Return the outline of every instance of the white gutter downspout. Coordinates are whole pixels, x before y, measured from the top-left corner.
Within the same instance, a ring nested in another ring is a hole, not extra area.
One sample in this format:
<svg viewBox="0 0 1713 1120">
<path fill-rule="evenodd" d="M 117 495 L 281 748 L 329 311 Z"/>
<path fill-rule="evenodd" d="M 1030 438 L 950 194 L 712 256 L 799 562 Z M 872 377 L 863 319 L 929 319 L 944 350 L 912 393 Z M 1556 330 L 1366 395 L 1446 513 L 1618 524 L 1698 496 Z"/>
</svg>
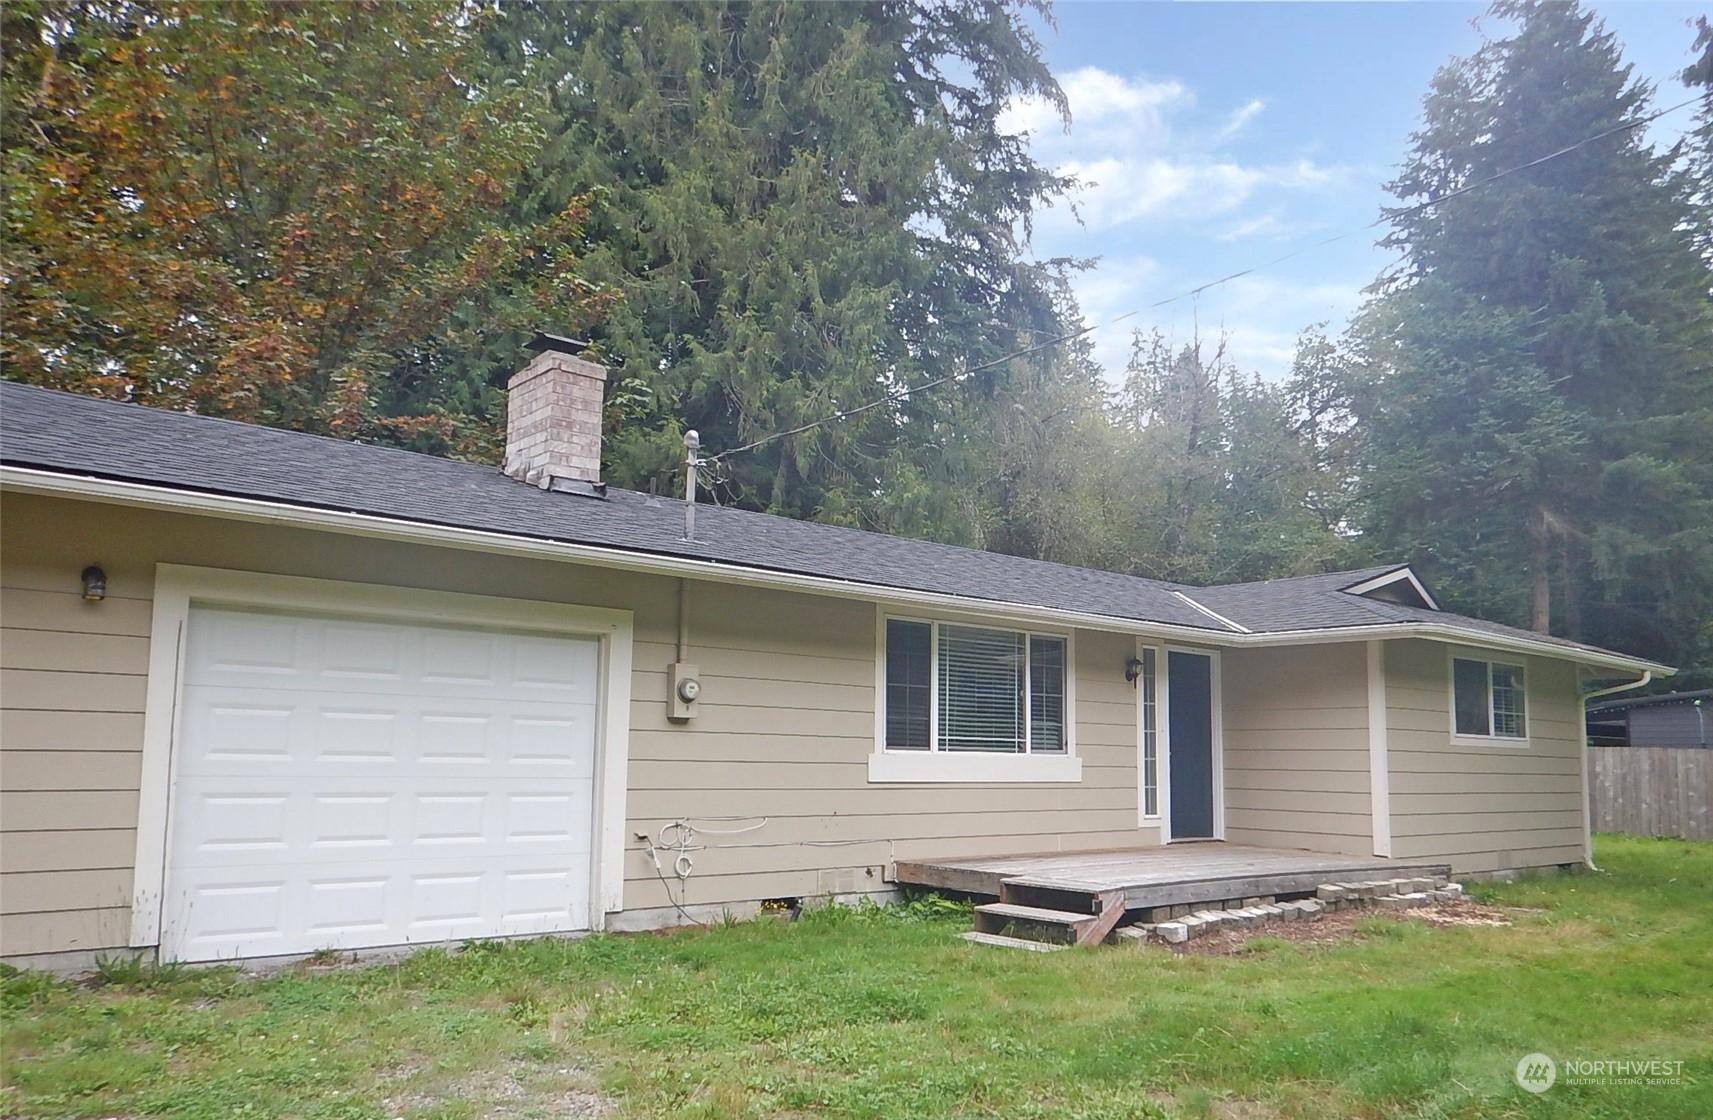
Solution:
<svg viewBox="0 0 1713 1120">
<path fill-rule="evenodd" d="M 1584 704 L 1593 699 L 1645 686 L 1653 681 L 1653 670 L 1645 670 L 1638 680 L 1603 689 L 1592 691 L 1583 695 L 1582 700 Z"/>
<path fill-rule="evenodd" d="M 1591 820 L 1591 795 L 1588 772 L 1589 748 L 1586 725 L 1586 706 L 1588 701 L 1601 697 L 1644 687 L 1653 680 L 1653 670 L 1644 670 L 1639 679 L 1587 693 L 1581 697 L 1583 708 L 1583 744 L 1581 752 L 1581 783 L 1585 860 L 1585 864 L 1590 870 L 1600 871 L 1593 859 Z"/>
</svg>

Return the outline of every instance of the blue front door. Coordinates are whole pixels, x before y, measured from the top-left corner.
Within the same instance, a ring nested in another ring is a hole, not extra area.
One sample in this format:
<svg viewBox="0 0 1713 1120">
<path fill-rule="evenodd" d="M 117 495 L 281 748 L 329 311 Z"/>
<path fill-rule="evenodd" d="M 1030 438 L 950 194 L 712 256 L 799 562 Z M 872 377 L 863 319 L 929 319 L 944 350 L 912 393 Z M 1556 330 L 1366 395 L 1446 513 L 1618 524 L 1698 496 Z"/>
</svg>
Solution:
<svg viewBox="0 0 1713 1120">
<path fill-rule="evenodd" d="M 1168 652 L 1168 709 L 1169 839 L 1207 839 L 1215 837 L 1213 762 L 1212 693 L 1212 658 L 1208 655 L 1179 651 Z"/>
</svg>

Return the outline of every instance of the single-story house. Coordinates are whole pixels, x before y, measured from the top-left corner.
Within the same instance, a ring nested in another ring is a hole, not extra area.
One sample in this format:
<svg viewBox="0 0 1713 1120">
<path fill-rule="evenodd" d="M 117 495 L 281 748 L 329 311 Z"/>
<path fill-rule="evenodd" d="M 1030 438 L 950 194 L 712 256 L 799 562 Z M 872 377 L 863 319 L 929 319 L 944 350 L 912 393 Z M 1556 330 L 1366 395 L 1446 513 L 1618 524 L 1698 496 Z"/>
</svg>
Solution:
<svg viewBox="0 0 1713 1120">
<path fill-rule="evenodd" d="M 1590 743 L 1597 745 L 1713 748 L 1713 688 L 1591 703 L 1587 708 L 1587 730 Z"/>
<path fill-rule="evenodd" d="M 506 467 L 491 467 L 10 384 L 0 385 L 4 705 L 0 801 L 0 957 L 61 968 L 127 948 L 201 961 L 591 929 L 640 929 L 752 910 L 765 900 L 886 893 L 895 860 L 1137 848 L 1208 839 L 1328 853 L 1433 858 L 1466 873 L 1576 863 L 1589 856 L 1582 689 L 1668 669 L 1645 660 L 1444 612 L 1407 565 L 1206 589 L 702 505 L 687 536 L 685 504 L 599 484 L 602 369 L 546 335 L 511 387 Z"/>
</svg>

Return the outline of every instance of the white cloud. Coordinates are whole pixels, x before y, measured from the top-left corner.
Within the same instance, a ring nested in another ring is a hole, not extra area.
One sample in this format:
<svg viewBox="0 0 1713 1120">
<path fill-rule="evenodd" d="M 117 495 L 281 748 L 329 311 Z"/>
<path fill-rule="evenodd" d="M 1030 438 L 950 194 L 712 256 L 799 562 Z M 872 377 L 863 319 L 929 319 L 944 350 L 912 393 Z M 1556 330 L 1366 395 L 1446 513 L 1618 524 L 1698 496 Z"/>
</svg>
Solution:
<svg viewBox="0 0 1713 1120">
<path fill-rule="evenodd" d="M 1134 330 L 1158 328 L 1180 342 L 1226 336 L 1229 355 L 1244 369 L 1280 377 L 1288 368 L 1301 327 L 1325 319 L 1340 325 L 1358 301 L 1361 282 L 1300 285 L 1265 277 L 1229 283 L 1157 308 L 1149 306 L 1257 261 L 1243 259 L 1267 241 L 1291 240 L 1326 229 L 1329 208 L 1361 177 L 1357 170 L 1316 161 L 1310 136 L 1288 157 L 1249 133 L 1268 105 L 1260 96 L 1248 96 L 1233 106 L 1200 106 L 1195 89 L 1179 79 L 1122 75 L 1086 66 L 1060 78 L 1073 122 L 1066 132 L 1052 106 L 1037 99 L 1015 102 L 1002 119 L 1007 128 L 1029 132 L 1036 159 L 1079 181 L 1065 204 L 1036 215 L 1034 245 L 1043 256 L 1101 257 L 1099 264 L 1071 281 L 1086 323 L 1103 323 L 1127 312 L 1142 310 L 1136 318 L 1097 331 L 1090 340 L 1095 355 L 1114 382 L 1122 378 Z"/>
<path fill-rule="evenodd" d="M 1070 136 L 1092 139 L 1108 125 L 1117 123 L 1124 129 L 1164 135 L 1167 110 L 1194 102 L 1189 89 L 1176 80 L 1127 79 L 1095 67 L 1086 67 L 1071 72 L 1059 81 L 1072 117 Z M 1067 134 L 1055 105 L 1039 96 L 1014 99 L 1001 114 L 998 124 L 1003 131 L 1031 134 L 1039 148 L 1066 142 Z"/>
<path fill-rule="evenodd" d="M 1218 241 L 1229 242 L 1263 239 L 1274 242 L 1299 239 L 1313 234 L 1326 232 L 1326 223 L 1316 220 L 1292 220 L 1285 217 L 1280 209 L 1275 208 L 1264 213 L 1241 219 L 1234 225 L 1216 234 Z"/>
<path fill-rule="evenodd" d="M 1269 188 L 1314 189 L 1335 181 L 1343 172 L 1303 159 L 1275 164 L 1242 162 L 1222 152 L 1221 147 L 1266 108 L 1262 99 L 1252 98 L 1228 114 L 1210 134 L 1187 119 L 1197 107 L 1194 91 L 1176 79 L 1127 78 L 1095 67 L 1083 67 L 1060 80 L 1073 118 L 1068 133 L 1061 126 L 1054 106 L 1035 97 L 1015 100 L 1001 117 L 1002 128 L 1030 134 L 1037 158 L 1080 181 L 1069 202 L 1090 233 L 1136 223 L 1195 220 L 1229 214 Z M 1044 216 L 1043 227 L 1069 229 L 1073 223 L 1063 207 L 1056 216 Z"/>
<path fill-rule="evenodd" d="M 1263 99 L 1255 98 L 1250 100 L 1230 115 L 1226 123 L 1214 136 L 1215 143 L 1222 143 L 1238 134 L 1257 116 L 1266 108 Z"/>
<path fill-rule="evenodd" d="M 1069 201 L 1088 233 L 1101 233 L 1128 226 L 1156 228 L 1171 224 L 1221 217 L 1243 209 L 1260 195 L 1281 190 L 1312 191 L 1342 179 L 1342 172 L 1303 161 L 1281 164 L 1251 164 L 1193 153 L 1180 157 L 1163 154 L 1136 153 L 1111 155 L 1090 161 L 1068 160 L 1056 168 L 1080 183 Z M 1054 216 L 1043 216 L 1042 228 L 1064 230 L 1070 228 L 1069 208 L 1060 207 Z M 1246 216 L 1237 228 L 1263 220 L 1263 215 Z"/>
</svg>

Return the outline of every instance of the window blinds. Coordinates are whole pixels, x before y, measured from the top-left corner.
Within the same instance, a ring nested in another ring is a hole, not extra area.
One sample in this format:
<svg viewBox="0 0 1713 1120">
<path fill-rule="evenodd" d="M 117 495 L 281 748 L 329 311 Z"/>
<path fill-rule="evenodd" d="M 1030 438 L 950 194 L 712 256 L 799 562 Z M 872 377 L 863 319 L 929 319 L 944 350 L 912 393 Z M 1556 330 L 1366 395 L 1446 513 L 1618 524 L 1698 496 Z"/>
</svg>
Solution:
<svg viewBox="0 0 1713 1120">
<path fill-rule="evenodd" d="M 1024 714 L 1025 635 L 1015 633 L 942 624 L 939 635 L 940 702 L 939 709 L 939 742 L 942 750 L 1022 753 L 1026 748 Z"/>
</svg>

